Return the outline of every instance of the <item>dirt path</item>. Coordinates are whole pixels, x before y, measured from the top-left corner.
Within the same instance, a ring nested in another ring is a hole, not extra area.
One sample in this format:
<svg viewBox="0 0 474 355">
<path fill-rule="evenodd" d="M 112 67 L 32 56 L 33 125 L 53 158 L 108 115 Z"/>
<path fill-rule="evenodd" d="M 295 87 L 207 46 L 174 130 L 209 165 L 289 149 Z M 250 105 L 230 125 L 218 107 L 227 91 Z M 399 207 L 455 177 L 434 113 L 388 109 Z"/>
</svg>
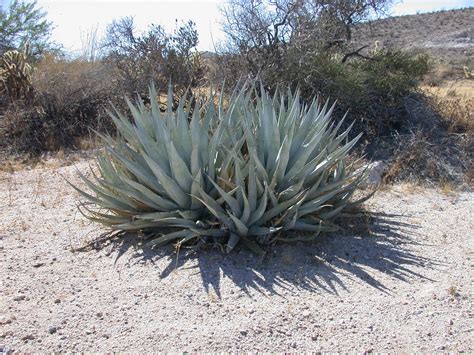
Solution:
<svg viewBox="0 0 474 355">
<path fill-rule="evenodd" d="M 371 235 L 330 236 L 312 245 L 284 245 L 276 248 L 273 254 L 263 260 L 246 252 L 224 255 L 217 251 L 206 251 L 195 257 L 177 257 L 168 252 L 137 251 L 126 246 L 78 253 L 70 252 L 71 245 L 77 246 L 101 232 L 97 225 L 91 225 L 78 214 L 75 205 L 77 197 L 60 176 L 75 180 L 73 167 L 53 168 L 49 167 L 0 175 L 0 247 L 1 291 L 0 343 L 4 349 L 25 352 L 66 351 L 289 351 L 455 351 L 474 352 L 473 278 L 474 274 L 474 193 L 465 192 L 448 197 L 433 190 L 409 191 L 402 187 L 379 192 L 370 204 L 379 213 Z M 88 164 L 82 161 L 77 165 L 82 171 Z"/>
</svg>

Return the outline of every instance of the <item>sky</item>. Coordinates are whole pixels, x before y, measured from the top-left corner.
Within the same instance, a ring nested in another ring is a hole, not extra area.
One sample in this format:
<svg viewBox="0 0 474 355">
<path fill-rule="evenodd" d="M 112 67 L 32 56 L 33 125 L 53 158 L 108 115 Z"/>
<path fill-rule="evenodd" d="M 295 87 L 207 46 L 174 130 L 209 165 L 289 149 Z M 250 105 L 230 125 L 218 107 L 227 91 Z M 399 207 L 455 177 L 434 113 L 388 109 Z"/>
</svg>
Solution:
<svg viewBox="0 0 474 355">
<path fill-rule="evenodd" d="M 114 19 L 126 16 L 134 16 L 138 32 L 144 30 L 152 23 L 161 25 L 170 32 L 176 27 L 176 20 L 179 24 L 190 19 L 195 22 L 199 35 L 200 42 L 198 46 L 199 50 L 213 50 L 215 44 L 224 40 L 225 36 L 221 29 L 221 14 L 219 8 L 223 5 L 225 0 L 83 0 L 37 0 L 39 6 L 48 12 L 47 18 L 54 23 L 53 39 L 63 45 L 65 49 L 71 52 L 80 54 L 81 50 L 85 44 L 88 33 L 96 32 L 99 37 L 103 34 L 107 25 Z M 391 11 L 392 15 L 414 14 L 418 12 L 426 12 L 438 10 L 474 6 L 474 0 L 397 0 Z M 0 0 L 4 9 L 10 0 Z"/>
</svg>

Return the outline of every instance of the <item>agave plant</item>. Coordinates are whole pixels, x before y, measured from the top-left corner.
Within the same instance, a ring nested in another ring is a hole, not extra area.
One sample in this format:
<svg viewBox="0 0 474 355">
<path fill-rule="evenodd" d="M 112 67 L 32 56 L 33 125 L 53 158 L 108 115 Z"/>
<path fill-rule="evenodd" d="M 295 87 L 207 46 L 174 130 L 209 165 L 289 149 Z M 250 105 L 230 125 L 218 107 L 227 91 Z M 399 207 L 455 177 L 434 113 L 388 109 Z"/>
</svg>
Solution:
<svg viewBox="0 0 474 355">
<path fill-rule="evenodd" d="M 116 111 L 111 116 L 117 128 L 117 137 L 103 136 L 106 145 L 105 152 L 97 158 L 99 174 L 94 174 L 92 180 L 80 175 L 91 192 L 73 187 L 100 209 L 82 205 L 86 216 L 115 230 L 125 231 L 129 230 L 142 231 L 150 238 L 148 245 L 157 245 L 176 240 L 181 243 L 211 242 L 225 245 L 229 252 L 240 242 L 257 252 L 263 252 L 259 244 L 277 240 L 297 240 L 303 237 L 287 234 L 292 230 L 313 232 L 303 239 L 313 239 L 319 232 L 333 230 L 337 227 L 331 222 L 350 203 L 350 198 L 364 176 L 345 166 L 346 155 L 361 136 L 348 140 L 349 129 L 338 134 L 342 119 L 336 126 L 330 118 L 334 107 L 321 106 L 316 99 L 309 106 L 301 104 L 299 94 L 276 95 L 273 99 L 262 89 L 258 96 L 253 89 L 245 88 L 230 97 L 228 108 L 224 109 L 222 93 L 216 108 L 211 101 L 203 106 L 186 104 L 183 97 L 174 112 L 170 103 L 165 113 L 160 110 L 155 89 L 150 89 L 151 105 L 147 108 L 141 101 L 134 105 L 127 100 L 133 120 Z M 170 89 L 168 96 L 169 104 L 173 97 Z"/>
</svg>

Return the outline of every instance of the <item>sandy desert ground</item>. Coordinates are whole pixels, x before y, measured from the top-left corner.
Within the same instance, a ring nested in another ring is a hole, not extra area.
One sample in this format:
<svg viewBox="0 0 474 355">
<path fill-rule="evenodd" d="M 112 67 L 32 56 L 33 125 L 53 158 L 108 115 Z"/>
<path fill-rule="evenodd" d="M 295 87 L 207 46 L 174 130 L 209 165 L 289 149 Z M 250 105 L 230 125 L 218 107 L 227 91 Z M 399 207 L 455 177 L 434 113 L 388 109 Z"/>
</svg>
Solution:
<svg viewBox="0 0 474 355">
<path fill-rule="evenodd" d="M 79 351 L 296 351 L 419 352 L 474 352 L 474 309 L 473 305 L 474 253 L 474 194 L 470 192 L 441 193 L 435 190 L 395 186 L 381 190 L 367 205 L 376 215 L 371 234 L 355 232 L 322 237 L 317 243 L 277 246 L 264 259 L 243 251 L 227 255 L 216 250 L 204 251 L 197 255 L 173 254 L 170 247 L 159 251 L 133 249 L 133 240 L 83 252 L 72 252 L 71 248 L 80 246 L 104 231 L 98 226 L 87 222 L 76 210 L 77 195 L 66 183 L 64 178 L 77 181 L 74 165 L 59 167 L 53 163 L 40 167 L 2 174 L 0 178 L 0 239 L 1 297 L 0 342 L 3 351 L 24 352 Z M 83 160 L 75 164 L 80 170 L 86 169 L 88 162 Z"/>
</svg>

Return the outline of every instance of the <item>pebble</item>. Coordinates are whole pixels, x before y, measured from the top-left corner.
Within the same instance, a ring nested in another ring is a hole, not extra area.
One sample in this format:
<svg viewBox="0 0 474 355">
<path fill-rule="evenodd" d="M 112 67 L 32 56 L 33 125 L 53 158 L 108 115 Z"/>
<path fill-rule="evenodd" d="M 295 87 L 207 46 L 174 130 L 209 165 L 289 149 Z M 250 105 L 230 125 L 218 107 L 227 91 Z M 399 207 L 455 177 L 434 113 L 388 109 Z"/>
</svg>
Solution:
<svg viewBox="0 0 474 355">
<path fill-rule="evenodd" d="M 55 299 L 54 302 L 56 304 L 62 303 L 60 302 L 62 301 L 58 298 L 59 299 Z"/>
<path fill-rule="evenodd" d="M 24 295 L 19 295 L 15 297 L 12 299 L 15 301 L 20 301 L 25 300 L 26 296 Z"/>
<path fill-rule="evenodd" d="M 48 328 L 48 332 L 51 334 L 53 334 L 57 332 L 57 327 L 53 326 L 51 326 Z"/>
<path fill-rule="evenodd" d="M 30 340 L 34 340 L 34 336 L 31 334 L 29 334 L 24 336 L 23 335 L 22 340 L 26 342 L 26 341 Z"/>
<path fill-rule="evenodd" d="M 9 324 L 13 321 L 11 320 L 13 319 L 7 318 L 2 317 L 1 319 L 0 317 L 0 325 L 4 325 Z"/>
</svg>

